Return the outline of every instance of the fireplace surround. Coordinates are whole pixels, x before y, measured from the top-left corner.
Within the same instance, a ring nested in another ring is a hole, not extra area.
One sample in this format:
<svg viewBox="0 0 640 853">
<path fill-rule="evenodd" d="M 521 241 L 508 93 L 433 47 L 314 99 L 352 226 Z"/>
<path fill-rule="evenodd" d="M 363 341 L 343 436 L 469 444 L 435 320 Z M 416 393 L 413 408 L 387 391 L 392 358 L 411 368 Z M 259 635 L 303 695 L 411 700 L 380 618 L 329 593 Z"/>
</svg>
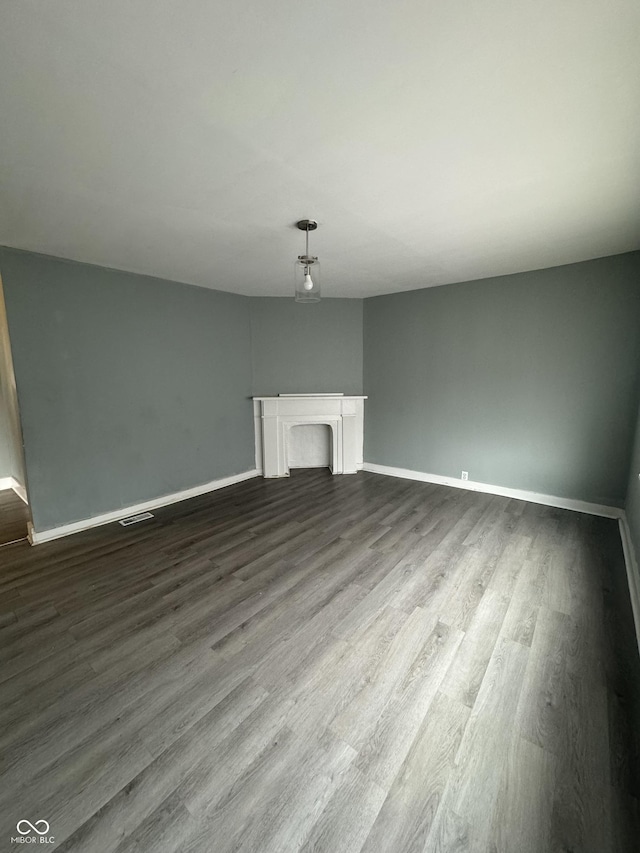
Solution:
<svg viewBox="0 0 640 853">
<path fill-rule="evenodd" d="M 368 397 L 326 393 L 328 394 L 282 394 L 277 396 L 253 397 L 256 446 L 256 467 L 261 470 L 265 478 L 287 477 L 290 473 L 290 446 L 291 430 L 296 426 L 324 424 L 330 428 L 330 441 L 329 468 L 333 474 L 352 474 L 361 469 L 363 462 L 363 443 L 364 401 Z"/>
</svg>

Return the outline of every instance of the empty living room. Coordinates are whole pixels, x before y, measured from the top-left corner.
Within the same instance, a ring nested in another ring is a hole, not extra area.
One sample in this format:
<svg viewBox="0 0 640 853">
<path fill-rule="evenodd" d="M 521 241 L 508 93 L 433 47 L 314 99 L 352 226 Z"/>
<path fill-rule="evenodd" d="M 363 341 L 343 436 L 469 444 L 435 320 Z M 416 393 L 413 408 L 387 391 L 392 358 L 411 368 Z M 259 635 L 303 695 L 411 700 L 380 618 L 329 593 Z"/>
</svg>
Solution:
<svg viewBox="0 0 640 853">
<path fill-rule="evenodd" d="M 634 0 L 403 2 L 252 0 L 234 2 L 15 0 L 0 10 L 0 852 L 42 848 L 67 853 L 639 853 L 640 843 L 640 4 Z"/>
</svg>

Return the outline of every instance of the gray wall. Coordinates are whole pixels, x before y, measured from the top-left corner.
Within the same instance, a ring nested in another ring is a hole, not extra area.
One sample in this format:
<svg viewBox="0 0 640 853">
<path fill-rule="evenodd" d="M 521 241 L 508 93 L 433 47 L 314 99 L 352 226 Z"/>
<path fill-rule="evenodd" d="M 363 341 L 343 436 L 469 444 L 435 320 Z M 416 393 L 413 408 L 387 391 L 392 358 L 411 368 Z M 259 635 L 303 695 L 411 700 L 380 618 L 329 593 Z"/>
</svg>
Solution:
<svg viewBox="0 0 640 853">
<path fill-rule="evenodd" d="M 640 561 L 640 481 L 639 477 L 640 473 L 640 411 L 638 411 L 635 439 L 629 473 L 626 509 L 626 514 L 634 545 L 636 557 Z"/>
<path fill-rule="evenodd" d="M 0 278 L 0 478 L 11 477 L 24 487 L 26 486 L 23 458 L 22 437 L 11 350 L 2 283 Z"/>
<path fill-rule="evenodd" d="M 111 511 L 254 467 L 251 394 L 305 391 L 363 392 L 363 308 L 367 461 L 456 477 L 463 468 L 478 481 L 609 504 L 623 504 L 637 410 L 640 349 L 640 253 L 495 279 L 361 300 L 327 299 L 317 305 L 298 305 L 291 299 L 253 299 L 0 248 L 0 270 L 3 276 L 26 449 L 27 477 L 37 531 Z M 628 506 L 638 519 L 638 483 L 631 472 Z"/>
<path fill-rule="evenodd" d="M 561 267 L 365 300 L 365 393 L 371 396 L 366 406 L 366 461 L 455 477 L 467 469 L 471 480 L 617 506 L 624 504 L 637 406 L 640 347 L 640 252 Z"/>
<path fill-rule="evenodd" d="M 26 464 L 34 526 L 42 530 L 144 501 L 254 467 L 249 298 L 2 248 L 0 256 L 24 436 Z"/>
<path fill-rule="evenodd" d="M 256 395 L 309 392 L 343 392 L 347 394 L 362 394 L 363 382 L 363 302 L 359 299 L 323 299 L 320 303 L 299 304 L 292 298 L 252 298 L 251 303 L 251 316 L 253 351 L 253 388 Z"/>
</svg>

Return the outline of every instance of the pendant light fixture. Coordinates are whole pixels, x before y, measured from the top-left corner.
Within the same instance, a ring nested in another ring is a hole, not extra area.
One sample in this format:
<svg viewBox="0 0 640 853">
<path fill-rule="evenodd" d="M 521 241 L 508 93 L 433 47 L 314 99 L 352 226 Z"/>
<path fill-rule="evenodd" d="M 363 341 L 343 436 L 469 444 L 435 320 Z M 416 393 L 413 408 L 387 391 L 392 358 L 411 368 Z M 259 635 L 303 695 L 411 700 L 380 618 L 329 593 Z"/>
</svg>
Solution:
<svg viewBox="0 0 640 853">
<path fill-rule="evenodd" d="M 309 232 L 317 229 L 317 221 L 304 219 L 297 222 L 298 229 L 306 231 L 306 249 L 304 255 L 299 255 L 295 265 L 295 302 L 308 303 L 320 302 L 320 266 L 317 257 L 309 255 Z"/>
</svg>

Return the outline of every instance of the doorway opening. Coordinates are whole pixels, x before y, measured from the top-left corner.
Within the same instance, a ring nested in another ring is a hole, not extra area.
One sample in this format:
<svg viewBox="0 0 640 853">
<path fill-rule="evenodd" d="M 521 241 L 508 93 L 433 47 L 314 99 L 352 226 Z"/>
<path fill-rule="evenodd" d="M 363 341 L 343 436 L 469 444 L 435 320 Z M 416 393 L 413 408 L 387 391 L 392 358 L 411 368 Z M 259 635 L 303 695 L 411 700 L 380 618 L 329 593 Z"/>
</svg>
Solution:
<svg viewBox="0 0 640 853">
<path fill-rule="evenodd" d="M 6 309 L 1 278 L 0 281 L 0 547 L 28 538 L 28 527 L 31 517 L 28 501 L 22 433 Z"/>
</svg>

